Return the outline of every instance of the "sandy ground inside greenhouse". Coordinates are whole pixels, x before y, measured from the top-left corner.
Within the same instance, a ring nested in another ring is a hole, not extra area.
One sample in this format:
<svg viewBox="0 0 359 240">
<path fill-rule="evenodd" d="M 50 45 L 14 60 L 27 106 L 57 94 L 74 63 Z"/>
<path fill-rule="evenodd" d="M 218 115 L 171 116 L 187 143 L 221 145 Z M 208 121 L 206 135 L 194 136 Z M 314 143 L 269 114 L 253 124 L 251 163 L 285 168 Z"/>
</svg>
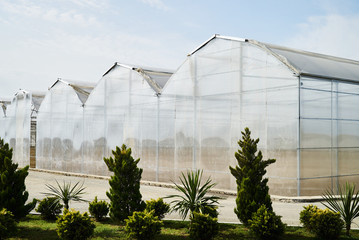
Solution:
<svg viewBox="0 0 359 240">
<path fill-rule="evenodd" d="M 74 184 L 79 181 L 83 182 L 86 189 L 83 198 L 91 202 L 97 195 L 99 200 L 104 200 L 109 201 L 106 195 L 106 192 L 109 188 L 108 178 L 104 177 L 89 176 L 78 174 L 74 175 L 58 172 L 54 172 L 40 171 L 35 169 L 29 171 L 29 175 L 26 179 L 26 188 L 29 193 L 29 199 L 36 198 L 41 199 L 46 196 L 42 193 L 47 191 L 46 184 L 56 184 L 56 179 L 60 184 L 64 181 Z M 315 201 L 315 197 L 288 198 L 275 196 L 273 199 L 273 208 L 276 214 L 281 216 L 284 223 L 297 226 L 300 225 L 299 218 L 299 214 L 303 207 L 309 204 L 314 204 L 321 208 L 325 207 L 319 202 L 310 203 L 304 201 Z M 220 200 L 219 215 L 219 222 L 239 223 L 238 219 L 233 210 L 235 207 L 235 196 L 232 192 L 228 194 L 220 194 L 224 199 Z M 141 193 L 144 200 L 155 199 L 178 193 L 175 189 L 168 187 L 168 185 L 160 187 L 145 181 L 141 186 Z M 70 202 L 70 208 L 73 208 L 82 212 L 88 211 L 88 203 L 82 202 Z M 165 216 L 165 219 L 180 219 L 179 215 L 175 212 Z M 353 226 L 353 228 L 358 228 L 359 220 L 357 220 Z"/>
</svg>

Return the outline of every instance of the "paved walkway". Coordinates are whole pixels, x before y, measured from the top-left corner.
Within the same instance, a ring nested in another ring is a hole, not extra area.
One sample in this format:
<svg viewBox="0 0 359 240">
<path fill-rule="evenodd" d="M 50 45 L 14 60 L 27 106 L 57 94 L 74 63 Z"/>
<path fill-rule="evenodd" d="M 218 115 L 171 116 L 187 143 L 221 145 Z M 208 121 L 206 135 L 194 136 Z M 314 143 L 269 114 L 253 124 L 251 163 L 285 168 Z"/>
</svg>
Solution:
<svg viewBox="0 0 359 240">
<path fill-rule="evenodd" d="M 99 200 L 104 200 L 109 201 L 106 195 L 106 192 L 109 188 L 108 177 L 104 177 L 88 176 L 80 174 L 74 174 L 74 175 L 66 173 L 42 171 L 33 168 L 26 179 L 26 187 L 29 194 L 29 199 L 35 198 L 40 199 L 46 197 L 42 193 L 47 191 L 45 184 L 56 184 L 56 180 L 61 184 L 65 181 L 74 184 L 79 181 L 83 181 L 86 188 L 83 198 L 91 202 L 97 195 Z M 311 203 L 305 202 L 289 202 L 290 198 L 284 198 L 288 201 L 280 201 L 278 197 L 273 197 L 273 208 L 276 214 L 282 216 L 283 222 L 289 225 L 300 225 L 299 218 L 299 212 L 304 208 L 302 207 Z M 235 195 L 221 195 L 226 199 L 220 200 L 219 215 L 219 222 L 239 223 L 238 219 L 233 210 L 235 207 Z M 178 193 L 175 189 L 168 187 L 151 185 L 148 181 L 141 185 L 141 193 L 144 200 L 155 199 Z M 80 202 L 70 202 L 70 208 L 73 208 L 82 212 L 88 211 L 88 203 Z M 165 216 L 165 219 L 180 219 L 179 215 L 175 212 Z M 313 203 L 322 209 L 324 206 L 318 202 Z M 307 200 L 304 198 L 299 198 L 299 200 Z M 312 198 L 308 198 L 308 200 L 312 200 Z M 170 202 L 169 198 L 166 202 Z"/>
</svg>

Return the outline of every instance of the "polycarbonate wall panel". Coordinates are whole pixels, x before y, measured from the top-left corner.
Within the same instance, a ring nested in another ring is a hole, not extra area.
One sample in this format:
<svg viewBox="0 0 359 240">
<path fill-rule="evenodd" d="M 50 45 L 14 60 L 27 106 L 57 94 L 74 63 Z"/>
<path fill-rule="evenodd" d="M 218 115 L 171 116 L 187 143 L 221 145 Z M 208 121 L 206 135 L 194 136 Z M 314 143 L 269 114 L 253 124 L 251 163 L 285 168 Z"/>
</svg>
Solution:
<svg viewBox="0 0 359 240">
<path fill-rule="evenodd" d="M 37 167 L 52 170 L 74 172 L 81 172 L 83 163 L 81 146 L 82 142 L 83 130 L 82 124 L 83 118 L 83 111 L 82 104 L 73 88 L 66 84 L 58 81 L 47 93 L 39 109 L 37 120 Z"/>
<path fill-rule="evenodd" d="M 174 166 L 175 170 L 174 176 L 187 169 L 204 169 L 204 176 L 210 176 L 218 184 L 217 188 L 235 189 L 236 185 L 235 180 L 229 171 L 228 167 L 237 164 L 233 154 L 238 150 L 238 141 L 244 128 L 248 126 L 252 132 L 252 136 L 260 139 L 259 148 L 264 154 L 265 158 L 278 158 L 278 163 L 267 172 L 270 179 L 274 179 L 271 190 L 274 194 L 284 192 L 291 194 L 296 194 L 297 175 L 296 171 L 297 157 L 298 95 L 298 78 L 294 77 L 283 64 L 262 50 L 250 44 L 233 41 L 215 39 L 191 56 L 187 60 L 168 82 L 161 96 L 161 104 L 160 111 L 164 110 L 161 106 L 168 106 L 167 114 L 160 112 L 160 122 L 171 124 L 171 120 L 165 118 L 175 112 L 175 137 L 174 142 L 168 140 L 170 146 L 174 145 L 175 153 L 173 163 L 167 166 Z M 193 89 L 185 89 L 181 86 L 192 86 Z M 291 179 L 292 186 L 287 186 L 288 179 Z M 174 106 L 174 111 L 168 110 Z M 193 94 L 188 96 L 191 90 Z M 161 131 L 165 126 L 161 125 Z M 168 135 L 172 132 L 167 130 Z"/>
<path fill-rule="evenodd" d="M 31 93 L 23 91 L 19 91 L 15 96 L 12 101 L 11 105 L 8 106 L 7 112 L 7 116 L 4 122 L 5 124 L 4 141 L 8 143 L 11 148 L 13 148 L 13 161 L 19 164 L 19 167 L 23 167 L 30 164 L 30 133 L 31 111 Z"/>
<path fill-rule="evenodd" d="M 357 107 L 359 101 L 358 84 L 327 79 L 301 78 L 301 117 L 300 124 L 301 128 L 300 159 L 300 172 L 301 184 L 300 194 L 303 195 L 321 194 L 328 186 L 335 191 L 343 178 L 349 177 L 353 182 L 359 182 L 359 162 L 355 159 L 359 148 L 359 117 Z"/>
<path fill-rule="evenodd" d="M 139 166 L 144 169 L 143 179 L 157 181 L 158 155 L 158 147 L 157 149 L 159 135 L 158 130 L 158 98 L 155 93 L 144 78 L 137 72 L 129 68 L 118 65 L 102 78 L 90 95 L 85 105 L 84 120 L 84 149 L 83 147 L 84 157 L 91 165 L 85 167 L 83 171 L 87 173 L 99 175 L 108 175 L 110 173 L 102 158 L 112 156 L 112 150 L 125 144 L 132 150 L 132 155 L 135 159 L 141 158 Z M 96 128 L 93 132 L 92 128 Z"/>
</svg>

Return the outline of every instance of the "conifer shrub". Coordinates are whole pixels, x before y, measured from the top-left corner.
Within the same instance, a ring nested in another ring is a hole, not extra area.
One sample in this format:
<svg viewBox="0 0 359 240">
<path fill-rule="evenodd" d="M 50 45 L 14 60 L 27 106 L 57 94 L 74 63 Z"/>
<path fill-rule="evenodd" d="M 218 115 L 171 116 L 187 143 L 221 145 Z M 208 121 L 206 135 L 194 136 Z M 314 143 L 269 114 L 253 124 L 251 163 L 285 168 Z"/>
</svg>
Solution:
<svg viewBox="0 0 359 240">
<path fill-rule="evenodd" d="M 342 230 L 344 225 L 344 221 L 342 220 L 339 212 L 334 212 L 328 209 L 320 209 L 312 205 L 305 207 L 300 213 L 300 221 L 307 230 L 312 233 L 315 234 L 318 239 L 323 239 L 333 240 L 338 239 Z"/>
<path fill-rule="evenodd" d="M 105 200 L 99 201 L 98 202 L 97 195 L 94 200 L 95 201 L 90 202 L 89 205 L 89 211 L 91 215 L 91 216 L 95 217 L 96 221 L 102 221 L 107 215 L 109 211 L 109 205 Z"/>
<path fill-rule="evenodd" d="M 29 194 L 26 190 L 25 180 L 28 175 L 28 171 L 29 167 L 28 165 L 23 168 L 18 169 L 18 164 L 12 162 L 12 148 L 9 148 L 8 143 L 4 143 L 4 140 L 0 138 L 0 200 L 0 209 L 6 208 L 9 211 L 14 215 L 15 219 L 19 219 L 25 216 L 32 210 L 35 208 L 37 201 L 38 200 L 34 199 L 30 202 L 26 204 Z"/>
<path fill-rule="evenodd" d="M 37 208 L 36 207 L 36 212 L 38 212 L 40 213 L 42 218 L 46 220 L 55 220 L 57 216 L 61 213 L 61 210 L 63 206 L 57 198 L 53 197 L 46 197 L 40 201 Z"/>
<path fill-rule="evenodd" d="M 240 148 L 235 154 L 238 165 L 234 167 L 229 167 L 232 175 L 236 178 L 237 188 L 236 208 L 234 210 L 239 220 L 246 226 L 248 226 L 248 222 L 261 206 L 264 204 L 267 210 L 272 211 L 272 204 L 269 193 L 269 187 L 267 186 L 268 178 L 263 178 L 266 173 L 265 168 L 277 160 L 273 159 L 263 160 L 262 152 L 257 150 L 257 145 L 260 139 L 251 139 L 251 131 L 246 127 L 245 130 L 242 134 L 242 139 L 238 141 Z"/>
<path fill-rule="evenodd" d="M 0 211 L 0 239 L 3 239 L 8 237 L 15 233 L 17 230 L 17 224 L 12 213 L 4 208 Z"/>
<path fill-rule="evenodd" d="M 140 181 L 143 170 L 137 167 L 137 165 L 140 159 L 135 160 L 131 155 L 131 148 L 127 149 L 126 145 L 122 145 L 121 149 L 116 146 L 116 151 L 112 151 L 114 157 L 107 158 L 103 158 L 109 170 L 115 174 L 109 179 L 110 190 L 106 194 L 110 201 L 110 217 L 115 221 L 122 221 L 132 215 L 136 211 L 141 211 L 145 209 L 145 203 L 142 199 L 142 196 L 140 192 Z"/>
<path fill-rule="evenodd" d="M 130 238 L 134 238 L 140 240 L 149 240 L 154 239 L 155 236 L 159 234 L 163 225 L 163 222 L 158 219 L 158 217 L 154 216 L 154 210 L 150 211 L 144 210 L 145 211 L 137 212 L 137 211 L 133 213 L 133 215 L 128 217 L 128 219 L 125 219 L 126 224 L 125 227 L 125 233 L 126 231 L 128 237 Z"/>
<path fill-rule="evenodd" d="M 277 216 L 272 210 L 268 210 L 265 205 L 262 205 L 257 211 L 257 212 L 253 214 L 252 219 L 248 220 L 249 226 L 250 231 L 259 239 L 277 239 L 282 235 L 283 235 L 285 228 L 285 224 L 283 224 L 281 220 L 281 216 Z"/>
<path fill-rule="evenodd" d="M 91 237 L 94 233 L 95 225 L 86 212 L 82 214 L 78 211 L 72 210 L 74 209 L 69 210 L 65 208 L 62 216 L 59 216 L 56 222 L 57 224 L 57 233 L 60 239 L 67 240 L 74 240 L 72 239 L 81 240 L 85 240 Z"/>
<path fill-rule="evenodd" d="M 168 203 L 164 202 L 162 198 L 158 198 L 157 200 L 153 199 L 146 201 L 146 209 L 149 213 L 150 212 L 153 210 L 154 210 L 154 216 L 158 217 L 159 220 L 161 220 L 164 218 L 165 214 L 169 212 L 170 208 L 170 206 Z"/>
<path fill-rule="evenodd" d="M 211 217 L 209 214 L 205 214 L 197 212 L 193 212 L 192 216 L 191 217 L 190 229 L 189 231 L 191 239 L 200 240 L 210 240 L 214 238 L 218 233 L 219 229 L 218 220 L 219 219 Z"/>
</svg>

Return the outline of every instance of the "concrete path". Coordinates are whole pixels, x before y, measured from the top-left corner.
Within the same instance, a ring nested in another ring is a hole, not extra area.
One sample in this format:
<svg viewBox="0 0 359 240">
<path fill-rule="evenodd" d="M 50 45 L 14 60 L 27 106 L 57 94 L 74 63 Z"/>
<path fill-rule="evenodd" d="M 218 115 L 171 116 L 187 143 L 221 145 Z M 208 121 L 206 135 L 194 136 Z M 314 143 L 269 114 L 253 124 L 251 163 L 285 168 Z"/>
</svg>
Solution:
<svg viewBox="0 0 359 240">
<path fill-rule="evenodd" d="M 29 171 L 29 175 L 26 179 L 26 187 L 29 194 L 29 200 L 33 198 L 41 199 L 45 197 L 45 195 L 41 193 L 47 192 L 46 184 L 56 185 L 56 180 L 61 184 L 65 181 L 74 184 L 79 181 L 84 182 L 85 190 L 86 194 L 84 194 L 83 198 L 91 202 L 97 195 L 99 200 L 105 200 L 109 202 L 109 200 L 106 195 L 106 192 L 109 188 L 108 177 L 103 177 L 89 176 L 78 174 L 72 175 L 67 173 L 55 172 L 48 172 L 34 169 Z M 298 203 L 294 202 L 288 202 L 279 201 L 280 198 L 274 196 L 273 201 L 273 207 L 276 214 L 281 216 L 284 223 L 291 225 L 300 226 L 299 214 L 303 207 L 311 203 L 303 202 Z M 226 199 L 220 200 L 219 215 L 219 222 L 239 223 L 238 219 L 233 210 L 235 207 L 235 195 L 220 195 Z M 178 192 L 172 188 L 166 187 L 153 186 L 146 182 L 141 185 L 141 193 L 144 200 L 155 199 L 173 194 L 177 194 Z M 70 202 L 70 208 L 73 208 L 82 212 L 88 211 L 88 203 L 80 202 Z M 171 213 L 164 218 L 166 219 L 181 219 L 177 213 Z M 312 204 L 314 204 L 321 208 L 325 207 L 318 202 Z M 170 201 L 168 198 L 166 202 Z M 305 200 L 303 197 L 301 200 Z"/>
</svg>

